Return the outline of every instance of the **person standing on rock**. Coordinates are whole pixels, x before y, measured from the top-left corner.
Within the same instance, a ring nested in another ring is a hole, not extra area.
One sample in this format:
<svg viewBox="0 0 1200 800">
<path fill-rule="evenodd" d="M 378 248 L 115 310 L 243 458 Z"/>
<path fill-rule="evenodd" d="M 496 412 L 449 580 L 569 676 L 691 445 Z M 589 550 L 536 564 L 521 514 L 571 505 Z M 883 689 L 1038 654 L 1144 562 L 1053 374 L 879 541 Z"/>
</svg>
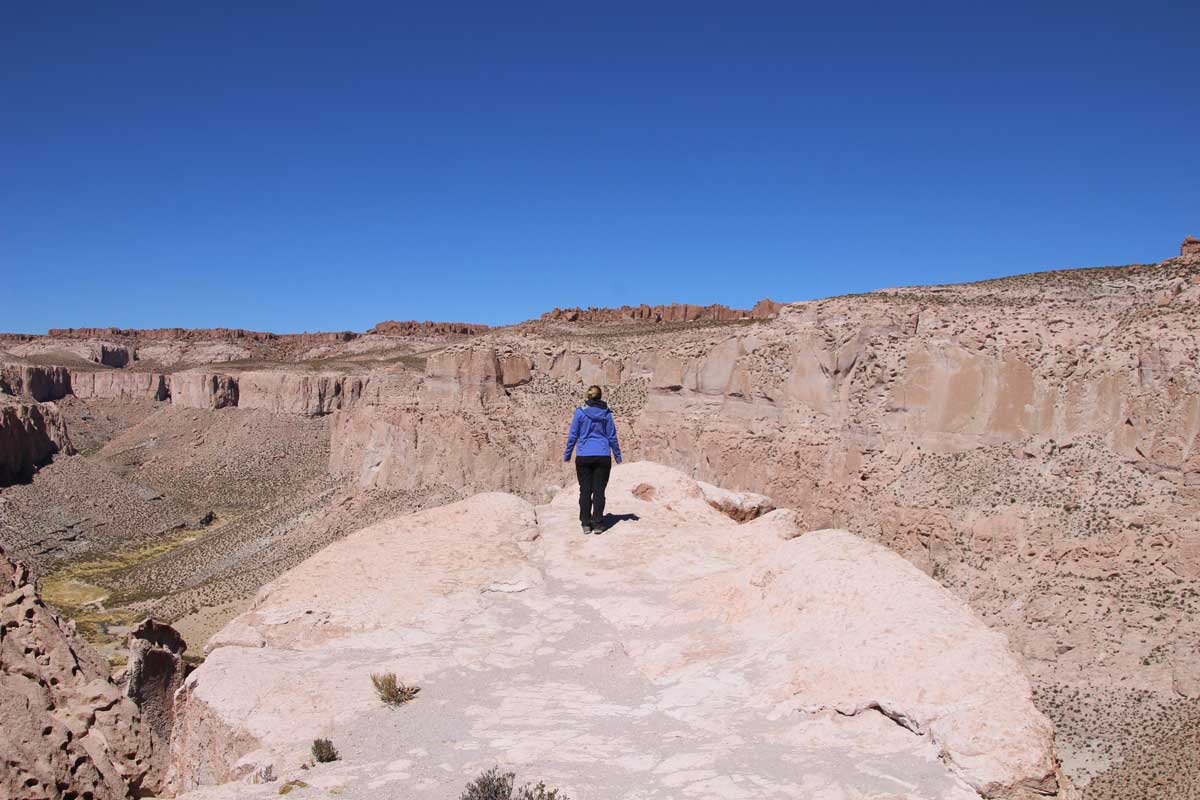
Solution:
<svg viewBox="0 0 1200 800">
<path fill-rule="evenodd" d="M 569 463 L 573 449 L 576 455 L 575 463 L 579 489 L 580 522 L 584 534 L 601 533 L 606 529 L 603 520 L 605 504 L 605 490 L 609 479 L 613 457 L 618 465 L 622 459 L 612 412 L 602 398 L 602 389 L 593 384 L 587 389 L 585 405 L 575 410 L 569 430 L 563 461 Z"/>
</svg>

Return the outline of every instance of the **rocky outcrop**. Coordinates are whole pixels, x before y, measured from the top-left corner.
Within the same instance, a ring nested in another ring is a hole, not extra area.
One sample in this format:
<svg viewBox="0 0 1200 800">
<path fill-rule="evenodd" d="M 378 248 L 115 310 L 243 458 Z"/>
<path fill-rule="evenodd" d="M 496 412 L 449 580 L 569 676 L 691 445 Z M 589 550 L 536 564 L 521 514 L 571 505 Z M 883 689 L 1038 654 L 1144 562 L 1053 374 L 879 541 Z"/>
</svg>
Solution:
<svg viewBox="0 0 1200 800">
<path fill-rule="evenodd" d="M 1200 239 L 1192 236 L 1188 236 L 1183 241 L 1181 245 L 1181 256 L 1188 257 L 1200 257 Z"/>
<path fill-rule="evenodd" d="M 703 306 L 686 304 L 623 306 L 615 308 L 556 308 L 541 315 L 541 320 L 547 322 L 570 322 L 603 323 L 638 322 L 663 323 L 667 322 L 722 321 L 745 319 L 764 319 L 775 316 L 783 305 L 767 299 L 762 299 L 751 310 L 735 309 L 719 304 Z"/>
<path fill-rule="evenodd" d="M 71 455 L 74 451 L 64 423 L 55 408 L 51 405 L 5 401 L 0 398 L 0 486 L 29 479 L 37 468 L 49 462 L 52 456 L 60 451 Z"/>
<path fill-rule="evenodd" d="M 417 321 L 384 321 L 374 326 L 368 333 L 393 337 L 420 336 L 469 336 L 481 334 L 489 330 L 489 326 L 480 324 L 452 322 Z"/>
<path fill-rule="evenodd" d="M 77 635 L 72 624 L 59 619 L 42 602 L 27 567 L 0 549 L 0 696 L 0 763 L 0 795 L 25 800 L 58 800 L 67 796 L 100 800 L 145 796 L 158 789 L 165 752 L 157 752 L 135 706 L 108 677 L 107 663 Z"/>
<path fill-rule="evenodd" d="M 183 371 L 170 374 L 168 383 L 171 403 L 182 407 L 206 409 L 218 409 L 237 406 L 239 402 L 239 385 L 236 377 L 229 375 L 199 371 Z"/>
<path fill-rule="evenodd" d="M 166 751 L 173 726 L 175 692 L 182 684 L 191 668 L 181 658 L 187 646 L 180 634 L 170 625 L 148 618 L 137 624 L 129 635 L 129 658 L 124 688 L 125 693 L 139 708 L 144 723 L 157 740 L 157 746 Z"/>
<path fill-rule="evenodd" d="M 31 365 L 14 363 L 0 364 L 0 392 L 38 402 L 58 400 L 70 393 L 72 389 L 70 372 L 65 367 Z"/>
<path fill-rule="evenodd" d="M 122 370 L 90 371 L 74 369 L 70 371 L 70 392 L 81 399 L 129 399 L 163 401 L 169 398 L 168 377 L 163 374 Z"/>
<path fill-rule="evenodd" d="M 256 774 L 323 782 L 328 766 L 301 767 L 313 738 L 329 737 L 345 754 L 336 767 L 339 787 L 401 796 L 453 796 L 467 780 L 494 763 L 514 764 L 576 796 L 723 796 L 728 775 L 779 796 L 803 796 L 815 786 L 830 796 L 889 796 L 902 784 L 915 796 L 939 798 L 1066 796 L 1057 772 L 1052 726 L 1034 707 L 1020 661 L 963 603 L 894 553 L 840 530 L 794 536 L 780 510 L 740 525 L 710 506 L 701 487 L 681 473 L 645 462 L 615 469 L 608 497 L 614 525 L 603 537 L 578 534 L 573 489 L 536 508 L 514 496 L 494 493 L 374 525 L 335 543 L 265 587 L 250 609 L 209 641 L 206 659 L 179 691 L 172 750 L 177 790 L 205 787 L 203 798 L 236 797 Z M 422 688 L 419 698 L 400 710 L 385 708 L 375 696 L 368 676 L 384 670 Z M 417 755 L 436 770 L 378 767 Z M 398 715 L 404 715 L 405 737 L 382 736 Z"/>
<path fill-rule="evenodd" d="M 445 404 L 451 407 L 460 405 L 477 406 L 486 400 L 495 398 L 503 394 L 503 368 L 495 350 L 471 348 L 467 349 L 452 348 L 440 351 L 430 356 L 426 362 L 425 379 L 421 386 L 421 398 L 431 404 Z"/>
<path fill-rule="evenodd" d="M 94 360 L 101 365 L 116 368 L 122 368 L 128 366 L 136 357 L 135 351 L 124 346 L 102 342 L 97 345 Z"/>
<path fill-rule="evenodd" d="M 365 378 L 338 374 L 315 374 L 302 372 L 262 370 L 241 372 L 237 377 L 237 396 L 235 405 L 241 408 L 317 416 L 348 408 L 362 396 Z"/>
</svg>

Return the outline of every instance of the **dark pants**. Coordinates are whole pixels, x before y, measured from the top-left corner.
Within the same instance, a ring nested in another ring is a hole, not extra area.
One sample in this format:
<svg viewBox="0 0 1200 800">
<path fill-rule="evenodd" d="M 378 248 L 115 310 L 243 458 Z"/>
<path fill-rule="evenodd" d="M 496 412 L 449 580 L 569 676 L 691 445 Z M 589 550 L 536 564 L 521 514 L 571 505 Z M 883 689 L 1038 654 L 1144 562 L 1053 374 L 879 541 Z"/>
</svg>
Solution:
<svg viewBox="0 0 1200 800">
<path fill-rule="evenodd" d="M 575 460 L 576 471 L 579 484 L 579 492 L 580 521 L 582 525 L 601 524 L 605 507 L 605 490 L 610 476 L 611 466 L 611 456 L 577 456 Z"/>
</svg>

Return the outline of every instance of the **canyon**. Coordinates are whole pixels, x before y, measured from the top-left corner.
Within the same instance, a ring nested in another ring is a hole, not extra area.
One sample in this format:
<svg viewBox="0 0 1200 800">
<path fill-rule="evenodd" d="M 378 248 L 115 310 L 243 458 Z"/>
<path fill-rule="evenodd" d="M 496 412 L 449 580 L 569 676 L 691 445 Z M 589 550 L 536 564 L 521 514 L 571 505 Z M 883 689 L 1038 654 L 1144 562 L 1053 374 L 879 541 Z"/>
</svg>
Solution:
<svg viewBox="0 0 1200 800">
<path fill-rule="evenodd" d="M 1200 289 L 1200 255 L 1185 241 L 1181 255 L 1158 263 L 1037 273 L 953 286 L 904 287 L 801 303 L 762 302 L 749 310 L 687 305 L 555 310 L 513 326 L 386 322 L 365 333 L 275 335 L 233 330 L 70 329 L 0 336 L 0 542 L 40 578 L 40 595 L 120 670 L 130 634 L 147 615 L 171 623 L 191 645 L 180 657 L 196 668 L 174 695 L 167 772 L 150 772 L 160 789 L 194 798 L 275 794 L 267 772 L 305 783 L 296 796 L 321 796 L 322 787 L 368 797 L 373 781 L 395 782 L 415 796 L 448 797 L 491 762 L 513 763 L 587 798 L 611 780 L 615 796 L 820 796 L 1190 798 L 1200 787 Z M 603 386 L 629 463 L 614 470 L 612 512 L 624 517 L 602 538 L 584 540 L 568 523 L 573 472 L 560 458 L 567 420 L 588 384 Z M 367 674 L 387 667 L 423 684 L 420 697 L 398 711 L 374 706 Z M 425 728 L 453 730 L 461 749 L 422 740 L 395 752 L 377 742 L 411 711 Z M 341 764 L 302 766 L 310 741 L 322 735 L 345 747 Z M 753 747 L 772 756 L 738 771 L 729 765 Z M 309 714 L 331 692 L 338 710 Z M 809 787 L 788 783 L 796 769 L 813 776 Z M 894 776 L 890 791 L 867 775 Z M 878 646 L 907 666 L 891 668 Z M 264 697 L 281 701 L 263 717 Z"/>
</svg>

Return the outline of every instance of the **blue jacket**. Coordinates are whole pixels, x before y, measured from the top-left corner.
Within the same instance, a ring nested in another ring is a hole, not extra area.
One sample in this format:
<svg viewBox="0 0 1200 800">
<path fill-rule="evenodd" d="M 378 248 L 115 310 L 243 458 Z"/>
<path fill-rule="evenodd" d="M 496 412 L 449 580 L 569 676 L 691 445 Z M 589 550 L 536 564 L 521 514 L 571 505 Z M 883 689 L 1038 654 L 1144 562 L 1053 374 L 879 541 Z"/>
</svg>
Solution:
<svg viewBox="0 0 1200 800">
<path fill-rule="evenodd" d="M 608 456 L 610 451 L 619 465 L 622 459 L 612 412 L 604 401 L 588 401 L 586 405 L 575 410 L 568 434 L 563 460 L 569 462 L 573 448 L 578 456 Z"/>
</svg>

